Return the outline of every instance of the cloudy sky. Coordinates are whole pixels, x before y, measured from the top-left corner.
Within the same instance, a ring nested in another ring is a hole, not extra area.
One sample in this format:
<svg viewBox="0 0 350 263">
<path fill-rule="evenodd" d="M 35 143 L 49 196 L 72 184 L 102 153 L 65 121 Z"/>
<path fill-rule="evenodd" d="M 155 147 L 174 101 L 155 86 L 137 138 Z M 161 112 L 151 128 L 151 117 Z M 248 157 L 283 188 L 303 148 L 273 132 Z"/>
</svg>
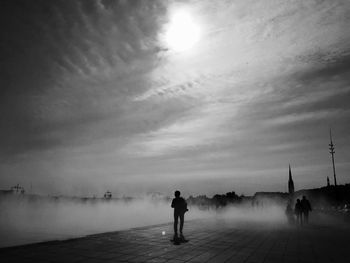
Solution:
<svg viewBox="0 0 350 263">
<path fill-rule="evenodd" d="M 333 183 L 330 154 L 328 153 L 329 131 L 331 127 L 336 148 L 337 183 L 350 183 L 350 3 L 346 0 L 308 0 L 292 1 L 274 0 L 254 1 L 250 0 L 232 1 L 184 1 L 40 0 L 29 1 L 4 0 L 0 7 L 0 189 L 6 189 L 20 182 L 28 191 L 46 194 L 102 195 L 108 189 L 117 196 L 159 191 L 170 195 L 176 187 L 186 194 L 209 194 L 231 191 L 248 194 L 258 191 L 287 191 L 288 164 L 291 163 L 296 189 L 324 186 L 328 175 Z"/>
</svg>

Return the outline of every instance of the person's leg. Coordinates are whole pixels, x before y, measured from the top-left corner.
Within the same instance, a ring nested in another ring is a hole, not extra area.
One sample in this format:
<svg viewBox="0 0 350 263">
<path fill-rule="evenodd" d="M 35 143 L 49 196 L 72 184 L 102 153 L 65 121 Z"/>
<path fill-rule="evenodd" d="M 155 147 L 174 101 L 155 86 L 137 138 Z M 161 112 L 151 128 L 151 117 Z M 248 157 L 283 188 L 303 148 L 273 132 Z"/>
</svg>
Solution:
<svg viewBox="0 0 350 263">
<path fill-rule="evenodd" d="M 180 235 L 184 234 L 183 233 L 184 218 L 184 214 L 180 214 L 182 215 L 179 215 L 180 219 Z"/>
<path fill-rule="evenodd" d="M 174 236 L 177 236 L 177 231 L 178 219 L 178 215 L 174 213 Z"/>
</svg>

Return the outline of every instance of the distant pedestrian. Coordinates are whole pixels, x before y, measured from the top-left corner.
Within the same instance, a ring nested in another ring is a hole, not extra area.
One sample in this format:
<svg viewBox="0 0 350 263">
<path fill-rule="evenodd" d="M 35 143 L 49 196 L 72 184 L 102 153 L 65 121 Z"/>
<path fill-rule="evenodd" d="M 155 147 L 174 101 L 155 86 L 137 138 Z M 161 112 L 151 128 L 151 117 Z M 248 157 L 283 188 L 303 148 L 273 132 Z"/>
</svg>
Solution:
<svg viewBox="0 0 350 263">
<path fill-rule="evenodd" d="M 309 213 L 310 212 L 312 211 L 311 205 L 309 201 L 309 199 L 308 201 L 304 195 L 301 201 L 301 210 L 303 218 L 303 220 L 306 224 L 308 223 Z"/>
<path fill-rule="evenodd" d="M 294 211 L 297 219 L 297 224 L 302 225 L 302 208 L 300 199 L 297 199 L 297 201 L 295 205 Z"/>
<path fill-rule="evenodd" d="M 184 215 L 188 210 L 187 208 L 187 204 L 184 198 L 180 197 L 181 192 L 177 190 L 176 192 L 175 190 L 175 198 L 172 200 L 171 207 L 174 208 L 174 237 L 173 239 L 175 243 L 179 243 L 181 241 L 185 241 L 185 239 L 183 235 Z M 179 239 L 178 232 L 178 219 L 180 219 L 180 230 L 179 228 L 180 233 L 180 237 Z"/>
</svg>

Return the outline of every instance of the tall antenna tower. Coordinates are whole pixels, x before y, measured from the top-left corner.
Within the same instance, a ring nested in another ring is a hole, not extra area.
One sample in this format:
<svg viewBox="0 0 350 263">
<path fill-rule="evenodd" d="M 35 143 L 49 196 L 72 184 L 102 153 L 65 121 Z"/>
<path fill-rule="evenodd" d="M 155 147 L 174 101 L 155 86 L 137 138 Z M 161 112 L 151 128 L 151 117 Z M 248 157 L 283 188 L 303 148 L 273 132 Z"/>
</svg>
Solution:
<svg viewBox="0 0 350 263">
<path fill-rule="evenodd" d="M 334 150 L 335 148 L 332 140 L 332 136 L 331 129 L 330 130 L 330 141 L 329 148 L 332 159 L 333 168 L 334 180 L 334 185 L 337 186 L 336 175 L 335 168 L 334 155 L 335 151 Z"/>
</svg>

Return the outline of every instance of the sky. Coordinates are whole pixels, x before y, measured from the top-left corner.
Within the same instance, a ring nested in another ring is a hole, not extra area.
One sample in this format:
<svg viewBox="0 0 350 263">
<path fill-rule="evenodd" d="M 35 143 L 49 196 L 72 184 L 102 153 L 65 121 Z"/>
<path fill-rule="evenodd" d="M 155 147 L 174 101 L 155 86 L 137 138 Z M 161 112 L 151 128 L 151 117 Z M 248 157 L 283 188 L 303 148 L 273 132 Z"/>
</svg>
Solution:
<svg viewBox="0 0 350 263">
<path fill-rule="evenodd" d="M 8 189 L 19 182 L 29 193 L 100 196 L 109 189 L 115 196 L 160 192 L 170 196 L 176 188 L 188 195 L 224 193 L 230 191 L 247 195 L 260 191 L 287 191 L 288 165 L 291 165 L 296 190 L 324 186 L 328 175 L 333 183 L 332 166 L 328 148 L 330 127 L 333 136 L 338 184 L 350 183 L 350 3 L 346 0 L 315 0 L 285 1 L 281 0 L 197 1 L 57 0 L 3 0 L 0 9 L 0 189 Z"/>
</svg>

